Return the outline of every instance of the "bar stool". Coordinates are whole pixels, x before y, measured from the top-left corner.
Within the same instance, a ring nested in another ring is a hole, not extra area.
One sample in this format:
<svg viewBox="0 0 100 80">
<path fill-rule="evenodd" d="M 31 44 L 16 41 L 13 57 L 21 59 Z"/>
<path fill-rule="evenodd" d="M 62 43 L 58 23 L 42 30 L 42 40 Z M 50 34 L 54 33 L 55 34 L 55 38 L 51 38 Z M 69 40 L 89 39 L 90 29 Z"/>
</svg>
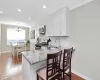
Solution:
<svg viewBox="0 0 100 80">
<path fill-rule="evenodd" d="M 47 54 L 47 63 L 46 67 L 45 67 L 41 69 L 37 70 L 37 80 L 57 80 L 55 79 L 61 80 L 61 76 L 60 72 L 61 74 L 60 69 L 60 64 L 62 51 L 59 52 L 50 54 Z"/>
<path fill-rule="evenodd" d="M 62 62 L 61 60 L 61 68 L 60 66 L 63 76 L 63 80 L 65 80 L 65 75 L 68 76 L 69 79 L 67 80 L 71 80 L 71 60 L 73 51 L 73 47 L 69 49 L 64 49 L 63 60 Z M 68 71 L 68 72 L 67 73 L 67 71 Z"/>
</svg>

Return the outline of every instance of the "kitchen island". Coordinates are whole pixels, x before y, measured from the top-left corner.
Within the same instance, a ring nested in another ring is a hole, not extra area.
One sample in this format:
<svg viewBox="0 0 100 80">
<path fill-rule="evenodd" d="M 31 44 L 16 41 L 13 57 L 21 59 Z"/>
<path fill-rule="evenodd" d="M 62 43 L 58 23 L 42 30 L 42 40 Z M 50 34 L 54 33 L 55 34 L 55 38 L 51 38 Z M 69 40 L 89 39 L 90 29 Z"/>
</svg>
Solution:
<svg viewBox="0 0 100 80">
<path fill-rule="evenodd" d="M 61 50 L 56 48 L 52 49 L 54 48 L 50 49 L 45 48 L 43 49 L 31 51 L 22 52 L 22 74 L 23 80 L 37 80 L 36 75 L 36 71 L 42 67 L 46 66 L 46 62 L 47 54 L 51 54 L 57 52 L 59 52 Z"/>
</svg>

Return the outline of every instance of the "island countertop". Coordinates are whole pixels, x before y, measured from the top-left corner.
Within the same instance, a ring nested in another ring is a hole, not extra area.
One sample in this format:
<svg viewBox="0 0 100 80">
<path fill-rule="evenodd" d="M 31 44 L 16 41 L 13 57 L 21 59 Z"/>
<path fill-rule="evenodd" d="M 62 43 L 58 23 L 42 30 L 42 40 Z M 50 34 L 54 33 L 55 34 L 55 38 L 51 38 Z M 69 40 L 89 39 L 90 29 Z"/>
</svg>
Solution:
<svg viewBox="0 0 100 80">
<path fill-rule="evenodd" d="M 49 49 L 45 48 L 45 49 L 36 50 L 32 51 L 28 51 L 22 52 L 22 54 L 27 60 L 31 65 L 35 64 L 42 61 L 46 60 L 47 56 L 47 54 L 51 54 L 57 52 L 59 52 L 61 50 L 56 48 L 57 49 Z"/>
</svg>

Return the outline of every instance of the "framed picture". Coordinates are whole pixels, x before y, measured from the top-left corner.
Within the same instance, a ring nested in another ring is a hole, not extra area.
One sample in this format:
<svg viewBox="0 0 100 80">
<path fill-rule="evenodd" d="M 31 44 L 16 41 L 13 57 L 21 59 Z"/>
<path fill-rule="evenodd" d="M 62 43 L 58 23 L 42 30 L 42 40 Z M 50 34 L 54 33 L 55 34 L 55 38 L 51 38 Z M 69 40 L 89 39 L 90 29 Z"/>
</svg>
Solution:
<svg viewBox="0 0 100 80">
<path fill-rule="evenodd" d="M 35 30 L 32 30 L 30 34 L 30 38 L 33 39 L 35 39 Z"/>
</svg>

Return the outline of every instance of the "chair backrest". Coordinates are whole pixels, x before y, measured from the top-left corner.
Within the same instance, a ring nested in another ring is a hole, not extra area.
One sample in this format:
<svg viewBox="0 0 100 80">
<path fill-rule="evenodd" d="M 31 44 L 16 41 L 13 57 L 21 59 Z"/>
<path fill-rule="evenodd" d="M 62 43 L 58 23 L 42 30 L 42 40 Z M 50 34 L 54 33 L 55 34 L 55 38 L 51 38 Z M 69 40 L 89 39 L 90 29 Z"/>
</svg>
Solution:
<svg viewBox="0 0 100 80">
<path fill-rule="evenodd" d="M 60 52 L 49 54 L 47 54 L 47 75 L 46 73 L 47 77 L 46 75 L 47 79 L 46 77 L 47 80 L 51 77 L 58 73 L 60 69 L 60 63 L 61 59 L 62 51 L 58 51 Z"/>
<path fill-rule="evenodd" d="M 25 42 L 17 42 L 17 45 L 25 45 Z"/>
<path fill-rule="evenodd" d="M 73 47 L 69 49 L 64 49 L 63 60 L 63 70 L 65 70 L 65 71 L 70 68 L 71 70 L 71 60 L 73 51 Z"/>
<path fill-rule="evenodd" d="M 10 45 L 13 51 L 13 46 L 11 41 L 10 44 Z"/>
</svg>

